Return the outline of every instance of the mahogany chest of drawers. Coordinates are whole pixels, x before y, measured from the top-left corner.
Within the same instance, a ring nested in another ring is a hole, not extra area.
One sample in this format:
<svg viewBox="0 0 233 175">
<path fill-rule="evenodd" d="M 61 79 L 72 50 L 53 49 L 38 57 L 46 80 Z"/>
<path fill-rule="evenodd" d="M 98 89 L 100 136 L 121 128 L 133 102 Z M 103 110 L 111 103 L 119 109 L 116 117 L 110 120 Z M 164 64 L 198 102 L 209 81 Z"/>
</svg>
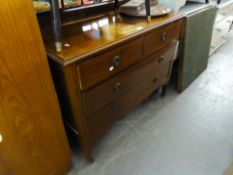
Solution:
<svg viewBox="0 0 233 175">
<path fill-rule="evenodd" d="M 76 27 L 77 31 L 72 31 L 74 35 L 68 32 L 64 34 L 66 40 L 71 45 L 70 48 L 64 48 L 63 52 L 57 55 L 47 40 L 47 52 L 50 59 L 50 63 L 56 87 L 63 113 L 64 121 L 74 130 L 88 160 L 92 161 L 91 148 L 114 123 L 124 117 L 130 111 L 135 108 L 144 100 L 152 94 L 155 90 L 168 83 L 171 71 L 173 61 L 176 56 L 181 30 L 183 15 L 174 14 L 154 20 L 149 24 L 143 19 L 130 19 L 117 16 L 110 14 L 109 16 L 85 23 L 83 22 Z M 106 26 L 95 26 L 101 24 L 101 20 L 106 22 Z M 71 30 L 70 27 L 64 27 L 63 31 Z M 83 42 L 78 45 L 78 39 Z"/>
</svg>

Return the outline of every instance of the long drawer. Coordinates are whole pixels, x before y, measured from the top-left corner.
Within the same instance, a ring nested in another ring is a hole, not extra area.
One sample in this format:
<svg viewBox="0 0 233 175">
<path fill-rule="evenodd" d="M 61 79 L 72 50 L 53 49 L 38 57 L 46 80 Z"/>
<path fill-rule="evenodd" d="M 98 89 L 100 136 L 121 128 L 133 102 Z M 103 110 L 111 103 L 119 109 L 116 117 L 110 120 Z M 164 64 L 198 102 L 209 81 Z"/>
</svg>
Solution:
<svg viewBox="0 0 233 175">
<path fill-rule="evenodd" d="M 125 114 L 136 107 L 146 98 L 151 95 L 151 93 L 161 85 L 159 81 L 155 81 L 156 78 L 157 80 L 157 75 L 150 75 L 152 76 L 146 78 L 141 84 L 131 89 L 127 92 L 120 96 L 118 98 L 108 105 L 104 107 L 100 110 L 91 118 L 87 121 L 88 125 L 88 129 L 91 140 L 92 145 L 93 144 L 104 134 L 107 129 L 111 127 L 114 123 L 124 117 Z"/>
<path fill-rule="evenodd" d="M 165 48 L 154 54 L 127 70 L 94 88 L 86 92 L 82 93 L 82 95 L 84 106 L 84 110 L 87 116 L 89 117 L 102 107 L 110 102 L 114 99 L 122 94 L 129 89 L 132 88 L 141 82 L 147 77 L 154 74 L 154 77 L 164 82 L 168 81 L 170 67 L 177 48 L 177 41 L 175 41 Z"/>
<path fill-rule="evenodd" d="M 151 32 L 145 36 L 144 43 L 144 55 L 146 56 L 150 55 L 164 47 L 174 40 L 179 40 L 181 24 L 181 21 L 177 21 L 177 22 L 164 26 L 161 28 L 157 30 Z"/>
<path fill-rule="evenodd" d="M 108 78 L 130 66 L 139 61 L 142 57 L 142 46 L 143 42 L 141 37 L 138 39 L 134 40 L 124 45 L 119 46 L 111 50 L 97 56 L 96 57 L 78 65 L 78 70 L 80 78 L 81 90 L 83 91 Z"/>
</svg>

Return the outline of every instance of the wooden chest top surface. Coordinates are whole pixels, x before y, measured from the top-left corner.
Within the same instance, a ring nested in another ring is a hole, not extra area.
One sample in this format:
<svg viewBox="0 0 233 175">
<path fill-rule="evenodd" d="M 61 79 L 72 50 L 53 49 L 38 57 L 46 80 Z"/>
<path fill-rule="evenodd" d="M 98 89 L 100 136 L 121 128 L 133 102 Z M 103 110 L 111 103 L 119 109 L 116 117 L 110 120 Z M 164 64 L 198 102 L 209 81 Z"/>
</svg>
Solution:
<svg viewBox="0 0 233 175">
<path fill-rule="evenodd" d="M 45 44 L 47 52 L 50 57 L 56 61 L 61 64 L 66 65 L 70 64 L 74 62 L 79 62 L 83 61 L 86 57 L 92 56 L 113 46 L 120 45 L 149 31 L 158 28 L 171 22 L 175 21 L 185 16 L 181 14 L 173 12 L 166 16 L 156 18 L 152 18 L 152 21 L 148 24 L 145 18 L 136 18 L 124 16 L 119 14 L 115 12 L 109 12 L 107 13 L 93 18 L 75 22 L 67 24 L 63 24 L 62 28 L 63 46 L 63 50 L 60 54 L 55 51 L 53 36 L 51 30 L 52 29 L 43 29 L 44 39 Z"/>
</svg>

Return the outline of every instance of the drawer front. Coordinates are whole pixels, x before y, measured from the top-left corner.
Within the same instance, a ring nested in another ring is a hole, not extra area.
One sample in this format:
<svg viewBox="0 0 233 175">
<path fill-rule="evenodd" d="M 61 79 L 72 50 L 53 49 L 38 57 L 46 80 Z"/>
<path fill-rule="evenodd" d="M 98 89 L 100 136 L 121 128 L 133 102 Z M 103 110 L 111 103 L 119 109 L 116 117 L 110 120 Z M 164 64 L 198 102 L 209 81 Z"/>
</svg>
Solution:
<svg viewBox="0 0 233 175">
<path fill-rule="evenodd" d="M 221 43 L 223 39 L 224 41 L 227 34 L 231 24 L 231 18 L 227 18 L 223 20 L 215 25 L 213 29 L 212 39 L 212 43 Z"/>
<path fill-rule="evenodd" d="M 218 31 L 219 29 L 221 33 L 222 30 L 229 30 L 231 24 L 233 19 L 232 16 L 230 16 L 221 21 L 214 25 L 216 26 L 214 26 Z"/>
<path fill-rule="evenodd" d="M 224 37 L 220 36 L 221 37 L 216 38 L 213 40 L 212 40 L 210 48 L 210 52 L 209 55 L 211 55 L 220 47 L 225 43 L 226 39 Z"/>
<path fill-rule="evenodd" d="M 146 59 L 137 64 L 129 69 L 123 72 L 107 81 L 92 89 L 82 94 L 84 107 L 84 110 L 87 116 L 91 116 L 94 113 L 99 109 L 113 100 L 129 89 L 134 87 L 141 82 L 147 77 L 153 74 L 159 79 L 165 82 L 169 79 L 169 72 L 171 63 L 176 51 L 177 46 L 177 42 L 173 42 L 172 44 Z"/>
<path fill-rule="evenodd" d="M 210 51 L 210 55 L 217 49 L 222 45 L 224 44 L 226 40 L 226 36 L 228 32 L 229 31 L 225 29 L 225 30 L 220 28 L 220 29 L 215 27 L 213 31 L 213 34 L 211 42 Z"/>
<path fill-rule="evenodd" d="M 213 33 L 211 44 L 213 42 L 217 43 L 216 42 L 223 39 L 225 40 L 227 32 L 226 28 L 225 30 L 221 28 L 214 28 Z"/>
<path fill-rule="evenodd" d="M 93 117 L 88 120 L 88 126 L 89 134 L 91 139 L 91 143 L 94 144 L 105 132 L 108 129 L 117 121 L 124 117 L 125 114 L 136 107 L 146 98 L 151 95 L 151 94 L 155 89 L 159 88 L 160 84 L 158 81 L 153 81 L 158 77 L 154 76 L 151 76 L 146 79 L 139 85 L 130 90 L 129 91 L 118 98 L 113 102 L 103 108 L 96 113 Z"/>
<path fill-rule="evenodd" d="M 99 55 L 92 59 L 83 63 L 82 63 L 78 66 L 78 70 L 80 78 L 81 90 L 85 90 L 89 88 L 115 74 L 139 61 L 142 57 L 142 38 L 140 38 L 123 45 Z"/>
<path fill-rule="evenodd" d="M 167 25 L 163 27 L 158 30 L 154 31 L 150 33 L 145 36 L 144 45 L 144 55 L 147 56 L 152 54 L 158 50 L 169 44 L 172 40 L 179 40 L 181 24 L 181 21 L 177 21 L 177 22 Z"/>
</svg>

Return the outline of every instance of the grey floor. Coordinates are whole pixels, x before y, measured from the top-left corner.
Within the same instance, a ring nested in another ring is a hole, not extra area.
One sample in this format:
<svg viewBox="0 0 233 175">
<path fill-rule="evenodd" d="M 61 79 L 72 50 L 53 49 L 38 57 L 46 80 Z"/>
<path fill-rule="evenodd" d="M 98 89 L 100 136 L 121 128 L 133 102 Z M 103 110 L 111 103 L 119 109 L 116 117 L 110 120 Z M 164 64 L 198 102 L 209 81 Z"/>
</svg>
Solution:
<svg viewBox="0 0 233 175">
<path fill-rule="evenodd" d="M 233 159 L 233 33 L 229 38 L 228 42 L 209 59 L 208 69 L 186 90 L 181 94 L 177 94 L 174 87 L 169 87 L 167 94 L 165 98 L 161 98 L 155 95 L 136 110 L 132 112 L 123 120 L 114 125 L 99 143 L 94 147 L 93 151 L 95 162 L 91 164 L 87 163 L 82 155 L 78 154 L 74 154 L 73 159 L 74 166 L 69 175 L 222 175 L 225 170 Z"/>
</svg>

